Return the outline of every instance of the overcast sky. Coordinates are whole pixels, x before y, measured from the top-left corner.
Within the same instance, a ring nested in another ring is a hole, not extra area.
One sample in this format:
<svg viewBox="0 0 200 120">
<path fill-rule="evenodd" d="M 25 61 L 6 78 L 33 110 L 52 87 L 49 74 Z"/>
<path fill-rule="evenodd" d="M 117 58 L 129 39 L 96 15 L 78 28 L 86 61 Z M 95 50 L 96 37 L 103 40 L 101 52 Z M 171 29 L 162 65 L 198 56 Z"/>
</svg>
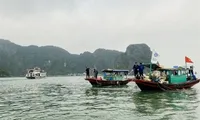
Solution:
<svg viewBox="0 0 200 120">
<path fill-rule="evenodd" d="M 175 65 L 179 64 L 184 65 L 184 57 L 185 55 L 189 57 L 196 63 L 198 68 L 200 68 L 200 0 L 0 0 L 0 38 L 7 39 L 17 44 L 24 45 L 30 45 L 32 44 L 41 46 L 44 45 L 53 45 L 61 47 L 67 50 L 71 53 L 76 53 L 78 54 L 84 51 L 93 51 L 98 48 L 114 49 L 117 50 L 124 51 L 129 44 L 140 43 L 147 43 L 151 48 L 156 50 L 160 55 L 160 63 L 166 65 Z"/>
</svg>

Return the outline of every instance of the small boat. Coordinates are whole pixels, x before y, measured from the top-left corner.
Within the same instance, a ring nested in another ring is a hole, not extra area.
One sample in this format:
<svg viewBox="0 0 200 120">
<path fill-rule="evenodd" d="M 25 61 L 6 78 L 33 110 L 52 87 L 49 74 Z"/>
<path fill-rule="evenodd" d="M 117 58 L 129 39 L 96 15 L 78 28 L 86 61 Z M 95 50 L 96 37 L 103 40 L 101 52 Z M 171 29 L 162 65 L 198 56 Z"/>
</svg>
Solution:
<svg viewBox="0 0 200 120">
<path fill-rule="evenodd" d="M 112 69 L 106 69 L 102 70 L 103 74 L 103 78 L 100 76 L 96 77 L 96 78 L 92 76 L 93 77 L 87 77 L 84 79 L 90 82 L 92 86 L 123 86 L 127 85 L 131 80 L 132 82 L 132 79 L 128 79 L 127 76 L 127 75 L 129 71 L 130 70 L 126 70 Z"/>
<path fill-rule="evenodd" d="M 28 69 L 27 71 L 26 78 L 29 79 L 36 79 L 45 78 L 46 76 L 46 72 L 45 71 L 40 69 L 39 67 L 36 67 L 32 69 Z"/>
<path fill-rule="evenodd" d="M 156 64 L 152 64 L 150 68 L 154 68 L 153 75 L 147 76 L 141 79 L 135 79 L 133 80 L 141 90 L 142 91 L 164 91 L 169 90 L 186 89 L 191 88 L 191 87 L 200 82 L 200 79 L 192 78 L 195 76 L 189 76 L 187 72 L 187 69 L 183 68 L 163 68 Z M 148 65 L 147 63 L 145 66 Z"/>
</svg>

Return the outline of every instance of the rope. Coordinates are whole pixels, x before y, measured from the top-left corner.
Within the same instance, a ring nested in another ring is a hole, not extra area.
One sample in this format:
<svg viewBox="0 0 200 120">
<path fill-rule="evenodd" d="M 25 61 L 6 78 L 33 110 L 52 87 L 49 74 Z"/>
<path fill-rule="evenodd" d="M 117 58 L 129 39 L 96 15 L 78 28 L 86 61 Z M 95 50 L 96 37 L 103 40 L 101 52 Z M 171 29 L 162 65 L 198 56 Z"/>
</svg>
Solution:
<svg viewBox="0 0 200 120">
<path fill-rule="evenodd" d="M 168 90 L 162 88 L 160 85 L 160 83 L 157 83 L 158 86 L 161 90 L 166 91 Z"/>
<path fill-rule="evenodd" d="M 164 85 L 165 84 L 158 83 L 158 87 L 164 91 L 170 90 L 174 90 L 173 89 Z M 176 87 L 178 86 L 177 84 Z M 162 85 L 162 86 L 161 87 L 161 85 Z"/>
</svg>

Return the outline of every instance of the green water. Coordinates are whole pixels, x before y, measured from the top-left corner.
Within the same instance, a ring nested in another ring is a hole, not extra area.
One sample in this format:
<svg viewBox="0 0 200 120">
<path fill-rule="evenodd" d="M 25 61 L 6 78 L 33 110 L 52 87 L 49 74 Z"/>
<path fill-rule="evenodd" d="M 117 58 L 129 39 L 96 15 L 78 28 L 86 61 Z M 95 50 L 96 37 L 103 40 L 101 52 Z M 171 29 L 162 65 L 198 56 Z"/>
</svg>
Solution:
<svg viewBox="0 0 200 120">
<path fill-rule="evenodd" d="M 49 78 L 37 80 L 28 80 L 24 78 L 0 78 L 0 120 L 152 120 L 169 120 L 167 119 L 176 120 L 196 120 L 200 119 L 200 85 L 197 85 L 193 88 L 189 90 L 178 91 L 168 92 L 140 92 L 139 88 L 133 83 L 129 83 L 128 87 L 120 88 L 92 88 L 90 84 L 81 77 L 49 77 Z"/>
</svg>

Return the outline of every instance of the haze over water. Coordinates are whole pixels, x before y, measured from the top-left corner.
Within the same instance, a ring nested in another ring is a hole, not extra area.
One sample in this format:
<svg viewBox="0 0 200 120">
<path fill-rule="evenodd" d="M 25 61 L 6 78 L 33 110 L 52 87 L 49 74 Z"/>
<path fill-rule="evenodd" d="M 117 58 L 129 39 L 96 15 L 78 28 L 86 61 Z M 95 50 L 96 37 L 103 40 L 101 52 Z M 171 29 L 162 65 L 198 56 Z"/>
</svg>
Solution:
<svg viewBox="0 0 200 120">
<path fill-rule="evenodd" d="M 177 120 L 195 120 L 200 119 L 200 110 L 199 106 L 200 102 L 200 85 L 198 84 L 190 90 L 177 91 L 169 92 L 140 92 L 139 88 L 133 83 L 129 83 L 128 87 L 118 88 L 94 88 L 86 81 L 81 77 L 49 77 L 49 78 L 37 80 L 28 80 L 24 78 L 0 78 L 0 119 L 3 120 L 136 120 L 159 119 L 166 120 L 170 119 Z"/>
</svg>

